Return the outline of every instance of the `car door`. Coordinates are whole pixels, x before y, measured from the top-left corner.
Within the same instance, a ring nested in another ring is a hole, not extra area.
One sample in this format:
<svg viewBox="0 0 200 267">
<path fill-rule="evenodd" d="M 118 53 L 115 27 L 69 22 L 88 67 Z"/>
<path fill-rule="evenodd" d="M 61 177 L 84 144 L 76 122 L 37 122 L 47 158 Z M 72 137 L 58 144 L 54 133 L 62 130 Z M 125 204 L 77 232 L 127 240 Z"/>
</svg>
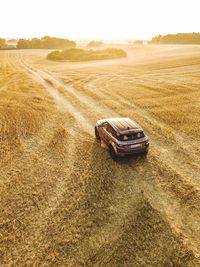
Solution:
<svg viewBox="0 0 200 267">
<path fill-rule="evenodd" d="M 107 131 L 108 125 L 108 124 L 109 123 L 105 122 L 101 125 L 100 129 L 101 133 L 101 138 L 106 144 L 108 140 L 108 135 L 107 137 L 108 133 Z"/>
<path fill-rule="evenodd" d="M 108 122 L 106 125 L 105 123 L 104 130 L 104 141 L 107 145 L 108 144 L 114 139 L 113 133 L 113 130 L 111 126 L 110 126 Z"/>
</svg>

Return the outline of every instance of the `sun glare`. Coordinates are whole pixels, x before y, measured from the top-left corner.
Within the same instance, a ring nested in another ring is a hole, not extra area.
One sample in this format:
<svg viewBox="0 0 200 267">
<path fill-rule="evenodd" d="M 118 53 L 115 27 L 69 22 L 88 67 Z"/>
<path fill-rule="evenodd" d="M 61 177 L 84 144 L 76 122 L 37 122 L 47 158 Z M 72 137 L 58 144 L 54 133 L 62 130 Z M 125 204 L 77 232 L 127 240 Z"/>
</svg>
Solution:
<svg viewBox="0 0 200 267">
<path fill-rule="evenodd" d="M 146 0 L 137 1 L 133 0 L 103 0 L 99 1 L 95 0 L 56 0 L 45 0 L 41 1 L 37 0 L 8 0 L 1 3 L 1 12 L 0 21 L 1 25 L 7 25 L 1 28 L 0 36 L 8 38 L 11 37 L 40 37 L 45 35 L 49 35 L 61 37 L 90 39 L 92 38 L 99 39 L 146 39 L 151 38 L 155 35 L 160 34 L 183 32 L 199 32 L 200 18 L 198 13 L 200 9 L 200 4 L 198 0 L 171 0 L 167 1 L 153 0 L 152 1 Z"/>
</svg>

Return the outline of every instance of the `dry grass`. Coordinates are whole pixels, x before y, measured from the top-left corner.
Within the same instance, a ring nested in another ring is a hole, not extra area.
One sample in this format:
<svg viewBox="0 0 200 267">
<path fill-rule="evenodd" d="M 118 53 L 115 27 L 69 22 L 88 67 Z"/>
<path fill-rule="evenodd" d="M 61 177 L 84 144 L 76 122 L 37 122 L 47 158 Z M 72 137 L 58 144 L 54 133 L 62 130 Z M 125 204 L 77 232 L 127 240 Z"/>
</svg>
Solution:
<svg viewBox="0 0 200 267">
<path fill-rule="evenodd" d="M 199 127 L 200 97 L 199 86 L 200 48 L 180 46 L 148 46 L 133 47 L 125 47 L 129 58 L 112 61 L 91 63 L 66 63 L 48 62 L 45 58 L 45 51 L 13 51 L 0 53 L 1 68 L 0 83 L 0 134 L 1 201 L 0 232 L 0 264 L 7 266 L 121 266 L 172 266 L 191 267 L 200 265 L 199 253 L 200 249 L 200 214 L 199 210 L 200 200 L 200 183 L 198 178 L 200 173 L 199 146 Z M 122 160 L 117 163 L 112 161 L 106 151 L 94 140 L 93 125 L 97 119 L 112 116 L 130 116 L 141 124 L 147 132 L 151 141 L 150 153 L 147 158 L 136 157 Z"/>
</svg>

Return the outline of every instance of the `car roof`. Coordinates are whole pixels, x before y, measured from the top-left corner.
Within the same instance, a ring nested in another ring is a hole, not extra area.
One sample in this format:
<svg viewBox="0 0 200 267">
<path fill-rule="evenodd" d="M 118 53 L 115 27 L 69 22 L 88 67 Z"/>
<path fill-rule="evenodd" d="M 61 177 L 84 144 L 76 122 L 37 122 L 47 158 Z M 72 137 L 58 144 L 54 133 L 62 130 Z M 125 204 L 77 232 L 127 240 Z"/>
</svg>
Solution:
<svg viewBox="0 0 200 267">
<path fill-rule="evenodd" d="M 135 132 L 137 130 L 142 130 L 142 128 L 135 122 L 129 118 L 109 118 L 106 120 L 118 133 L 122 134 L 126 134 L 128 133 Z"/>
</svg>

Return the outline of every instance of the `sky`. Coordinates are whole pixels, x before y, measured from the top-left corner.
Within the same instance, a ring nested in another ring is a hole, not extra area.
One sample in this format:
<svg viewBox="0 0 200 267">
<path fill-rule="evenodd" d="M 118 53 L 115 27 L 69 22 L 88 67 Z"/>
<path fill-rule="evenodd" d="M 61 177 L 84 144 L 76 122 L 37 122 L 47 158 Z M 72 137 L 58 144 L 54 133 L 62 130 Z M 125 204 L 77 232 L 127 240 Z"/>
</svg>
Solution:
<svg viewBox="0 0 200 267">
<path fill-rule="evenodd" d="M 139 39 L 150 39 L 154 36 L 160 34 L 176 33 L 181 32 L 200 32 L 200 0 L 4 0 L 0 0 L 0 38 L 18 38 L 22 37 L 26 38 L 39 37 L 47 35 L 72 39 L 126 40 Z"/>
</svg>

